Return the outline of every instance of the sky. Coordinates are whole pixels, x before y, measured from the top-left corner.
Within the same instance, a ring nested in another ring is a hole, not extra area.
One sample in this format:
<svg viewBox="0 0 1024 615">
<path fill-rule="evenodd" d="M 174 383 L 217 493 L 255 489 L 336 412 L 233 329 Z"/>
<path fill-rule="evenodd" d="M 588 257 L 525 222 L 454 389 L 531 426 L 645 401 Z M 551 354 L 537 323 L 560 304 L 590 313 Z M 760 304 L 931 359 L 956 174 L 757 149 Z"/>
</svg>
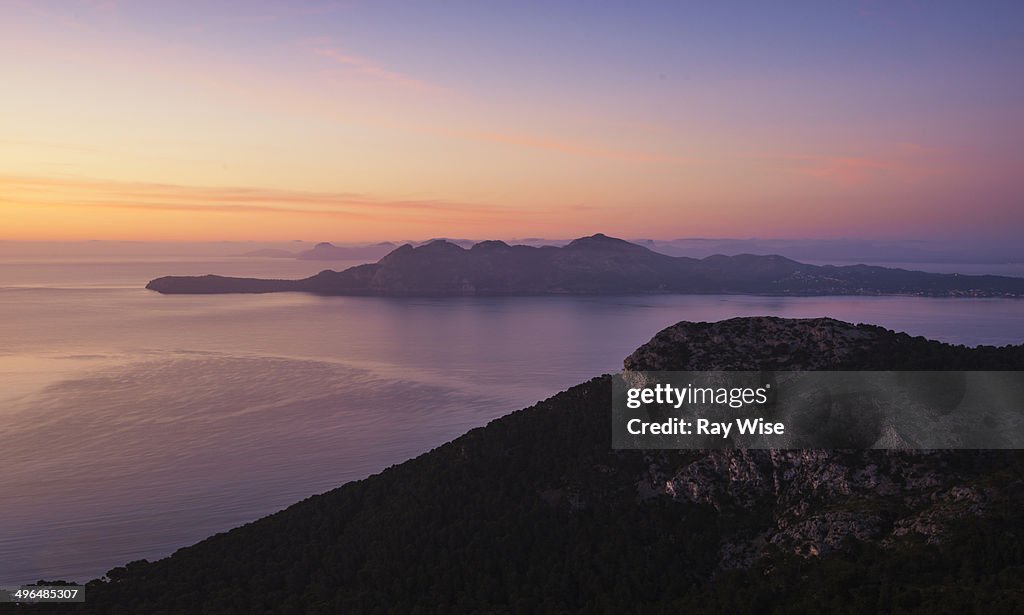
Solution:
<svg viewBox="0 0 1024 615">
<path fill-rule="evenodd" d="M 626 237 L 876 238 L 1009 240 L 1024 228 L 1024 2 L 514 2 L 266 1 L 0 0 L 0 240 L 358 241 L 445 236 L 474 238 L 571 237 L 601 232 Z"/>
</svg>

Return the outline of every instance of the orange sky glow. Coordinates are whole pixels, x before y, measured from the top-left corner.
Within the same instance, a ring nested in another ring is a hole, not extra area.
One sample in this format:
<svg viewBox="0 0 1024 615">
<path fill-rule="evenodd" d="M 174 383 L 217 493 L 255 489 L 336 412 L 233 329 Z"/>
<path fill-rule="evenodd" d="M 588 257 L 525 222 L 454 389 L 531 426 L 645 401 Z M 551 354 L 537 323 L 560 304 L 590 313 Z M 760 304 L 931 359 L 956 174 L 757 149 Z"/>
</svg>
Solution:
<svg viewBox="0 0 1024 615">
<path fill-rule="evenodd" d="M 745 46 L 728 46 L 716 37 L 677 36 L 664 23 L 688 24 L 686 14 L 615 15 L 559 5 L 548 18 L 504 6 L 504 18 L 467 6 L 443 15 L 419 5 L 255 3 L 243 12 L 228 3 L 14 2 L 0 5 L 0 53 L 4 59 L 4 93 L 0 118 L 0 240 L 375 240 L 443 236 L 481 238 L 570 237 L 599 232 L 631 237 L 952 237 L 1008 237 L 1024 226 L 1020 109 L 1024 109 L 1022 77 L 1003 61 L 1022 45 L 1011 37 L 988 45 L 957 29 L 957 16 L 894 14 L 880 19 L 832 9 L 811 17 L 834 29 L 831 38 L 795 36 L 780 23 L 736 24 L 721 16 L 701 16 L 724 34 L 744 34 Z M 888 64 L 857 46 L 866 41 L 888 54 Z M 942 55 L 951 44 L 960 52 L 953 63 Z"/>
</svg>

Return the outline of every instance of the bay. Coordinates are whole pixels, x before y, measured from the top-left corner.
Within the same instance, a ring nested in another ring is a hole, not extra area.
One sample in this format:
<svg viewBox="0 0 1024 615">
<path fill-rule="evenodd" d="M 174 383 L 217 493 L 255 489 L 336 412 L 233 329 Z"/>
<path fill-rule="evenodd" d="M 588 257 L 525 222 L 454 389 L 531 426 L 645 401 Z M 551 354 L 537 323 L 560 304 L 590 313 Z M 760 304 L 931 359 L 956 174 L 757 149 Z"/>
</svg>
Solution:
<svg viewBox="0 0 1024 615">
<path fill-rule="evenodd" d="M 298 295 L 162 296 L 142 289 L 147 280 L 160 275 L 208 273 L 284 277 L 308 276 L 328 265 L 281 259 L 173 259 L 119 261 L 0 260 L 0 586 L 45 579 L 88 580 L 132 559 L 161 557 L 205 537 L 258 518 L 304 498 L 379 471 L 593 376 L 618 370 L 623 358 L 661 329 L 681 320 L 717 320 L 740 316 L 830 317 L 874 324 L 953 343 L 998 345 L 1024 342 L 1024 302 L 1001 299 L 934 299 L 910 297 L 829 297 L 672 296 L 402 299 Z"/>
</svg>

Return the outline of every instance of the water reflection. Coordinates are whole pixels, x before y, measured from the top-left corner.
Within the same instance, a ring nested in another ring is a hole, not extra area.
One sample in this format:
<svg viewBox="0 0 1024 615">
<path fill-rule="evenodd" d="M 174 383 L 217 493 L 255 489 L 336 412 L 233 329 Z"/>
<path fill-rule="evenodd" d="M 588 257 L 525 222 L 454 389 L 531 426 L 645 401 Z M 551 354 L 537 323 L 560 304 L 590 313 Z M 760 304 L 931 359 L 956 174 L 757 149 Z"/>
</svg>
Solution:
<svg viewBox="0 0 1024 615">
<path fill-rule="evenodd" d="M 75 289 L 33 288 L 0 292 L 0 439 L 0 487 L 6 495 L 0 513 L 0 585 L 60 576 L 83 581 L 130 559 L 159 557 L 206 536 L 256 518 L 312 494 L 361 477 L 425 451 L 465 431 L 598 374 L 618 370 L 622 358 L 662 328 L 681 320 L 714 320 L 745 315 L 824 316 L 876 324 L 957 343 L 1004 344 L 1024 340 L 1022 301 L 898 298 L 772 298 L 744 296 L 463 299 L 328 298 L 296 294 L 249 296 L 162 296 L 136 288 Z"/>
</svg>

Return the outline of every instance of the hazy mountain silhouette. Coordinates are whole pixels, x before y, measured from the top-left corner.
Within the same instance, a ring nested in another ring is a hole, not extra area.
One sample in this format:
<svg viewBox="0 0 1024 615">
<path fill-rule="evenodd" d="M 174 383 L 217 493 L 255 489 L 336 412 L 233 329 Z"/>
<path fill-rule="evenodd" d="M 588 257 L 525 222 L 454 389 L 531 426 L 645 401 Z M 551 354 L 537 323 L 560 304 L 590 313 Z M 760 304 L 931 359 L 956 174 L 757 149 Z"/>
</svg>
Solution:
<svg viewBox="0 0 1024 615">
<path fill-rule="evenodd" d="M 328 242 L 323 242 L 315 245 L 311 250 L 304 251 L 294 256 L 300 260 L 343 260 L 379 258 L 395 249 L 396 245 L 390 242 L 383 242 L 367 246 L 352 247 L 344 246 L 337 246 Z"/>
</svg>

